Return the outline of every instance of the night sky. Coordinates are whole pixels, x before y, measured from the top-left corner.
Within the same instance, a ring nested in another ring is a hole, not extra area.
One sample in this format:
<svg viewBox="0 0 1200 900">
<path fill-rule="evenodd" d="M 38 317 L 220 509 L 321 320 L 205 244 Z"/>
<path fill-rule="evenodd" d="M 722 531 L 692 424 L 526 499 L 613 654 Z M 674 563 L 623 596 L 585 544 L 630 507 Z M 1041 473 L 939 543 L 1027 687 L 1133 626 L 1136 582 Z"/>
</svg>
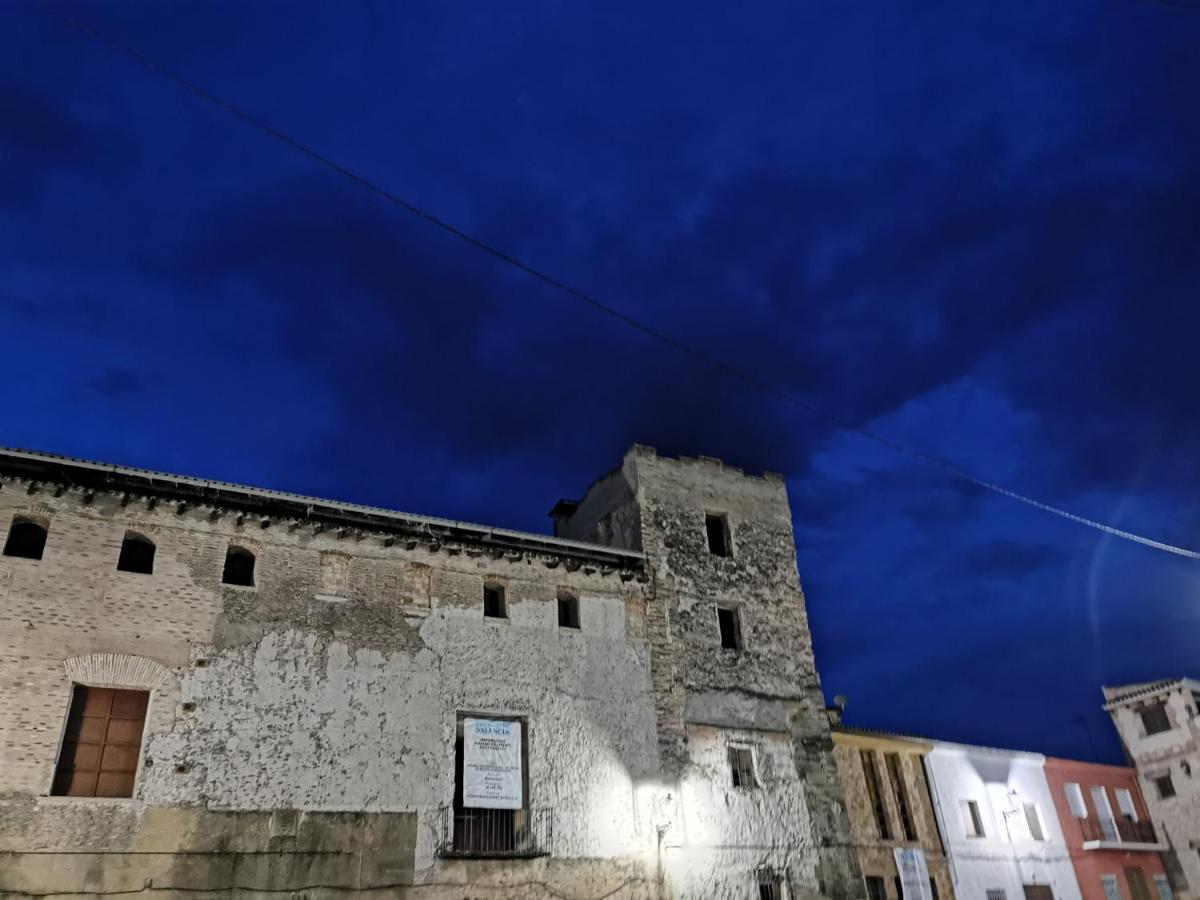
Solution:
<svg viewBox="0 0 1200 900">
<path fill-rule="evenodd" d="M 1101 706 L 1100 684 L 1200 674 L 1200 564 L 1119 540 L 979 490 L 833 426 L 780 398 L 785 393 L 1046 502 L 1181 546 L 1200 549 L 1200 355 L 1200 12 L 1149 0 L 796 3 L 672 3 L 84 4 L 67 10 L 408 200 L 772 386 L 756 391 L 470 248 L 62 23 L 42 5 L 6 2 L 0 36 L 0 319 L 4 364 L 1 443 L 542 532 L 557 498 L 578 496 L 634 442 L 788 476 L 799 558 L 826 696 L 846 694 L 851 724 L 1112 761 L 1121 751 Z"/>
</svg>

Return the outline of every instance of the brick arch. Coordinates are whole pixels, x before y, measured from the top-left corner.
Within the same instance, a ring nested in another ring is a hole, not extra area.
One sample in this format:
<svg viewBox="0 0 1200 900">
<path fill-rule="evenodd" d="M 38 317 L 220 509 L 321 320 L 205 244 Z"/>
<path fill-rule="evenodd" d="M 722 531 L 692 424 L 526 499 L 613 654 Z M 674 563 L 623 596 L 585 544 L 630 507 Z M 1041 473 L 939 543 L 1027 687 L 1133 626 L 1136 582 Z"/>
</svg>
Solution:
<svg viewBox="0 0 1200 900">
<path fill-rule="evenodd" d="M 70 658 L 64 661 L 66 672 L 72 682 L 90 686 L 150 690 L 158 688 L 172 676 L 172 670 L 163 664 L 149 658 L 119 653 L 99 653 Z"/>
</svg>

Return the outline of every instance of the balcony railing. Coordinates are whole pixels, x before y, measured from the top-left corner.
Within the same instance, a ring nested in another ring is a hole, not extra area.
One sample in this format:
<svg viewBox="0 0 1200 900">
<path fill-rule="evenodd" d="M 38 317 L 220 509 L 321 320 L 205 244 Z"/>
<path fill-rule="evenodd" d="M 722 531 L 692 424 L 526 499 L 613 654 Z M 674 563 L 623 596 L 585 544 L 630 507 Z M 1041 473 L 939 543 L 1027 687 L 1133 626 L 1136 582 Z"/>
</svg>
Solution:
<svg viewBox="0 0 1200 900">
<path fill-rule="evenodd" d="M 1135 822 L 1127 819 L 1109 820 L 1103 822 L 1095 818 L 1077 819 L 1081 829 L 1084 842 L 1099 841 L 1113 843 L 1157 844 L 1158 840 L 1153 824 L 1148 820 Z"/>
<path fill-rule="evenodd" d="M 549 855 L 553 834 L 553 817 L 551 809 L 514 810 L 470 809 L 462 810 L 442 809 L 442 836 L 436 853 L 442 858 L 529 858 Z"/>
</svg>

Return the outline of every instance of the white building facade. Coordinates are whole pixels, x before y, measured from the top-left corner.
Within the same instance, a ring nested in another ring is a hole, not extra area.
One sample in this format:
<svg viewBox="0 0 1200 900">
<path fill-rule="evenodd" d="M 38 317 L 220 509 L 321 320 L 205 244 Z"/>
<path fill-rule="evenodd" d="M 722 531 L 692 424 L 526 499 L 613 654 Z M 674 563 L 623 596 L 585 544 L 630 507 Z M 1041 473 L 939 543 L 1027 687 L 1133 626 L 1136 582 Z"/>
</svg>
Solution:
<svg viewBox="0 0 1200 900">
<path fill-rule="evenodd" d="M 933 802 L 946 850 L 956 899 L 961 900 L 1081 900 L 1081 894 L 1044 770 L 1043 755 L 942 742 L 935 742 L 925 761 Z"/>
</svg>

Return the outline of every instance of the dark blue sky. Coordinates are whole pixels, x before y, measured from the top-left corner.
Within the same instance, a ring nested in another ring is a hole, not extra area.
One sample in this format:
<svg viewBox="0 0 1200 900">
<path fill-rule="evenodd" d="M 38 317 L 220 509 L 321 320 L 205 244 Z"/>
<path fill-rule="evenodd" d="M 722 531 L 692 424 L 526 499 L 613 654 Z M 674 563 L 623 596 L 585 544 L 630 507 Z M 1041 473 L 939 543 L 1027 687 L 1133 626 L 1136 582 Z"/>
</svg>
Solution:
<svg viewBox="0 0 1200 900">
<path fill-rule="evenodd" d="M 1197 417 L 1200 317 L 1200 13 L 1144 1 L 802 3 L 519 4 L 83 4 L 76 9 L 93 24 L 402 196 L 727 362 L 851 420 L 1052 503 L 1184 546 L 1200 547 L 1200 427 Z M 1111 538 L 965 486 L 724 377 L 462 245 L 57 21 L 39 4 L 9 3 L 0 34 L 0 318 L 5 363 L 3 443 L 540 531 L 556 498 L 577 495 L 634 441 L 788 475 L 800 561 L 826 694 L 847 693 L 851 723 L 1089 757 L 1085 715 L 1100 757 L 1119 755 L 1099 692 L 1100 683 L 1200 673 L 1200 565 Z"/>
</svg>

